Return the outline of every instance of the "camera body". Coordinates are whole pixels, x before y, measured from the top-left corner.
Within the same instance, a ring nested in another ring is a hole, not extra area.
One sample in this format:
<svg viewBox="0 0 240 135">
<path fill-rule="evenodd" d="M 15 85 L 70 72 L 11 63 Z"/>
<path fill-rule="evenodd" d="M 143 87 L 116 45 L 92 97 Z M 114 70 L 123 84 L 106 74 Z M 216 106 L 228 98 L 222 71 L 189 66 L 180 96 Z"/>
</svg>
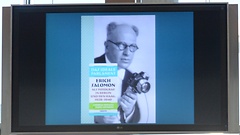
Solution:
<svg viewBox="0 0 240 135">
<path fill-rule="evenodd" d="M 133 92 L 141 94 L 142 93 L 147 93 L 150 89 L 150 83 L 148 81 L 149 77 L 146 73 L 142 71 L 143 72 L 137 73 L 133 73 L 133 75 L 130 79 L 129 77 L 128 84 L 133 88 Z"/>
</svg>

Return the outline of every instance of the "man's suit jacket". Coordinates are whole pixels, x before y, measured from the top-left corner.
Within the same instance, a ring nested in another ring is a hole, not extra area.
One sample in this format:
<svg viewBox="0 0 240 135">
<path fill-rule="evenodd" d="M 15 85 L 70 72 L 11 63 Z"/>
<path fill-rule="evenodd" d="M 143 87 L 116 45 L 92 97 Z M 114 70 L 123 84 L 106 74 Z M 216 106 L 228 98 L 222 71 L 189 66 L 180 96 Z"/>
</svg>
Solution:
<svg viewBox="0 0 240 135">
<path fill-rule="evenodd" d="M 132 75 L 132 73 L 130 71 L 126 69 L 126 70 L 122 84 L 122 96 L 123 94 L 126 90 L 128 86 L 129 86 L 127 82 Z M 134 113 L 132 117 L 128 123 L 138 123 L 140 119 L 140 113 L 139 108 L 136 102 L 135 106 L 135 110 Z M 94 63 L 106 63 L 105 54 L 101 55 L 101 56 L 94 59 Z"/>
</svg>

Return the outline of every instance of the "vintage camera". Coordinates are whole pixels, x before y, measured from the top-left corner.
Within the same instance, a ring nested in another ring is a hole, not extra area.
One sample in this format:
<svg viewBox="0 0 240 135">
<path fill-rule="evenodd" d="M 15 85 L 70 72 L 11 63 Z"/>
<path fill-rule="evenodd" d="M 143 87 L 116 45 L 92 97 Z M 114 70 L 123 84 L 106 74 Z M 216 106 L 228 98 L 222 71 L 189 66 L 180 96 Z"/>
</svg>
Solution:
<svg viewBox="0 0 240 135">
<path fill-rule="evenodd" d="M 142 72 L 138 73 L 133 73 L 133 75 L 130 79 L 129 77 L 128 84 L 133 88 L 133 92 L 141 94 L 142 93 L 147 93 L 150 89 L 150 83 L 148 81 L 149 77 L 145 72 Z"/>
</svg>

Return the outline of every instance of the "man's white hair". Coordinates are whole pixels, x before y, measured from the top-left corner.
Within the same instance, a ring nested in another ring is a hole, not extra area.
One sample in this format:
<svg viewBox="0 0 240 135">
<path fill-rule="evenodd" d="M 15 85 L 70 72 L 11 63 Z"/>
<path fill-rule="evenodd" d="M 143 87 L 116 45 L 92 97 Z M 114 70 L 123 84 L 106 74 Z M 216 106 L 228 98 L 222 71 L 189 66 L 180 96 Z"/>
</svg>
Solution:
<svg viewBox="0 0 240 135">
<path fill-rule="evenodd" d="M 125 23 L 119 24 L 115 22 L 112 22 L 108 24 L 107 27 L 107 36 L 111 35 L 113 30 L 114 30 L 119 26 L 124 26 L 122 25 L 130 26 L 133 30 L 135 33 L 137 37 L 139 33 L 139 32 L 138 28 L 136 26 L 127 24 Z"/>
</svg>

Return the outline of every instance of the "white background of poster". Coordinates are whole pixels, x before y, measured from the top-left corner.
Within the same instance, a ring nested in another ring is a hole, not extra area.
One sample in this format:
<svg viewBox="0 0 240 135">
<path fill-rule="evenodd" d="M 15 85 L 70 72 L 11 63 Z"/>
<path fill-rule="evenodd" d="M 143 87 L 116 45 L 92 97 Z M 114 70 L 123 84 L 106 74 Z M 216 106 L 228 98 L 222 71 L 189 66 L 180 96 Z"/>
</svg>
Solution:
<svg viewBox="0 0 240 135">
<path fill-rule="evenodd" d="M 139 34 L 137 38 L 137 44 L 139 48 L 135 53 L 132 64 L 130 65 L 128 69 L 132 72 L 138 72 L 138 73 L 142 71 L 146 72 L 150 77 L 149 81 L 151 85 L 151 88 L 149 92 L 144 95 L 145 94 L 138 94 L 138 101 L 141 113 L 143 116 L 147 116 L 141 118 L 140 122 L 145 123 L 155 123 L 156 113 L 155 109 L 156 105 L 155 101 L 155 95 L 156 90 L 155 85 L 155 16 L 153 15 L 130 15 L 122 16 L 124 15 L 118 16 L 114 15 L 116 16 L 95 16 L 94 19 L 94 34 L 95 32 L 94 39 L 94 57 L 98 57 L 104 54 L 104 43 L 106 40 L 106 30 L 107 26 L 110 22 L 125 23 L 135 25 L 139 30 Z M 148 104 L 145 103 L 148 102 Z M 148 110 L 150 111 L 145 111 Z"/>
</svg>

